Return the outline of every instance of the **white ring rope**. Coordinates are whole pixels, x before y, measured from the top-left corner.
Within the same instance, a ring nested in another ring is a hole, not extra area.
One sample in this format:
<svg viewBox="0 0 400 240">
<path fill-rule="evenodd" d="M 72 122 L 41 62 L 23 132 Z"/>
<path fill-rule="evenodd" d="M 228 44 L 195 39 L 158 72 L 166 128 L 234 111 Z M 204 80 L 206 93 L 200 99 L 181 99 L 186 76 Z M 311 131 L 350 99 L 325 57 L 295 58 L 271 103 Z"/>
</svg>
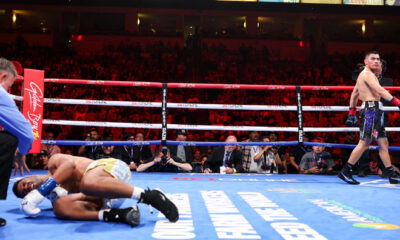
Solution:
<svg viewBox="0 0 400 240">
<path fill-rule="evenodd" d="M 78 121 L 62 120 L 58 120 L 44 119 L 43 124 L 65 125 L 74 126 L 82 126 L 103 127 L 111 127 L 130 128 L 134 128 L 155 129 L 161 129 L 161 124 L 143 123 L 134 123 L 114 122 L 106 122 L 86 121 Z"/>
<path fill-rule="evenodd" d="M 10 97 L 15 100 L 19 101 L 23 101 L 23 97 L 22 96 L 18 96 L 10 94 L 9 95 Z"/>
<path fill-rule="evenodd" d="M 169 124 L 168 127 L 170 129 L 176 129 L 199 130 L 210 130 L 233 131 L 270 131 L 293 132 L 298 132 L 298 127 L 272 127 L 250 126 L 229 126 L 207 125 L 196 125 L 174 124 Z M 106 127 L 136 128 L 151 129 L 161 129 L 161 124 L 145 123 L 102 122 L 88 121 L 80 121 L 60 120 L 56 120 L 44 119 L 43 124 L 65 125 L 76 126 Z M 360 130 L 356 127 L 326 127 L 322 128 L 316 127 L 305 127 L 304 130 L 306 132 L 357 132 Z M 387 132 L 400 132 L 400 127 L 389 127 L 385 128 Z"/>
<path fill-rule="evenodd" d="M 45 98 L 43 103 L 60 104 L 64 104 L 81 105 L 85 105 L 106 106 L 112 106 L 133 107 L 156 107 L 160 108 L 161 106 L 161 102 L 143 102 L 121 101 L 101 100 L 97 100 L 75 99 L 67 99 L 49 98 Z"/>
<path fill-rule="evenodd" d="M 168 103 L 168 108 L 200 109 L 227 110 L 254 110 L 277 111 L 297 111 L 297 106 L 268 105 L 251 105 L 229 104 L 210 104 L 188 103 Z M 86 105 L 99 106 L 110 106 L 133 107 L 153 107 L 157 108 L 161 107 L 161 102 L 148 102 L 126 101 L 97 100 L 75 99 L 46 98 L 45 98 L 43 103 L 56 104 Z M 346 106 L 303 106 L 303 111 L 348 111 L 350 107 Z M 384 111 L 399 111 L 399 107 L 384 107 Z M 23 101 L 23 97 L 11 95 L 12 98 L 19 101 Z"/>
</svg>

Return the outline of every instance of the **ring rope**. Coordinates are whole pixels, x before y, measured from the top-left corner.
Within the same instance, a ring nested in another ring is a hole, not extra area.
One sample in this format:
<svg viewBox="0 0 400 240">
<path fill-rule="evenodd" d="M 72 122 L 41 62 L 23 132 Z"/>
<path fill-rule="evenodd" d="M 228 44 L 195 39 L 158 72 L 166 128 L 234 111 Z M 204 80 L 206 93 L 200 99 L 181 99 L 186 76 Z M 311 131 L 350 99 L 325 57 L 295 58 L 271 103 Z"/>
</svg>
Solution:
<svg viewBox="0 0 400 240">
<path fill-rule="evenodd" d="M 162 141 L 158 140 L 148 141 L 93 141 L 73 140 L 41 140 L 41 144 L 54 145 L 77 146 L 95 146 L 93 145 L 100 146 L 134 146 L 153 145 L 160 145 Z"/>
<path fill-rule="evenodd" d="M 304 130 L 306 132 L 358 132 L 360 128 L 356 127 L 329 127 L 325 128 L 315 127 L 305 127 Z M 385 127 L 385 131 L 388 132 L 398 132 L 400 131 L 400 127 Z"/>
<path fill-rule="evenodd" d="M 44 82 L 58 83 L 100 85 L 103 86 L 123 86 L 146 87 L 157 87 L 180 88 L 217 89 L 267 90 L 294 90 L 299 89 L 303 91 L 324 90 L 353 90 L 354 86 L 302 86 L 280 85 L 221 84 L 206 84 L 174 83 L 164 84 L 157 82 L 139 82 L 119 81 L 97 80 L 69 79 L 47 78 Z M 207 104 L 173 103 L 168 103 L 169 107 L 176 108 L 228 109 L 239 110 L 282 110 L 295 111 L 296 106 L 253 105 Z M 190 130 L 222 130 L 245 131 L 276 131 L 299 132 L 298 128 L 294 127 L 281 127 L 237 126 L 192 125 L 170 124 L 169 129 L 180 129 L 184 128 Z M 85 126 L 119 127 L 132 128 L 146 128 L 161 129 L 161 124 L 143 123 L 124 123 L 102 122 L 78 121 L 54 120 L 45 119 L 42 124 L 57 124 L 62 125 Z M 108 104 L 105 106 L 129 106 L 148 107 L 153 104 L 151 107 L 159 107 L 162 103 L 142 102 L 106 101 L 99 100 L 61 99 L 44 99 L 45 103 L 59 103 L 63 100 L 63 104 L 76 104 L 97 105 Z M 347 111 L 349 107 L 341 106 L 302 106 L 301 111 Z M 304 128 L 304 132 L 339 132 L 358 131 L 358 128 Z M 345 147 L 345 144 L 331 144 L 323 143 L 327 146 Z M 400 131 L 400 128 L 394 127 L 389 127 L 386 131 Z M 400 87 L 385 87 L 385 89 L 392 90 L 400 90 Z M 24 97 L 15 96 L 11 96 L 16 100 L 22 101 Z M 388 107 L 385 111 L 397 110 L 397 107 Z M 89 141 L 79 141 L 79 145 L 86 145 Z M 400 150 L 400 147 L 390 147 L 389 150 Z M 377 146 L 370 146 L 370 149 L 377 149 Z M 298 141 L 289 143 L 294 145 L 298 144 Z M 161 141 L 155 141 L 154 144 L 159 144 Z M 105 144 L 116 145 L 115 142 Z M 308 145 L 316 143 L 304 142 Z M 117 142 L 120 144 L 126 144 L 126 142 Z M 71 142 L 77 143 L 77 141 L 68 141 L 72 144 Z M 206 145 L 211 143 L 202 143 Z"/>
<path fill-rule="evenodd" d="M 14 100 L 21 101 L 22 102 L 24 98 L 22 96 L 18 96 L 11 94 L 8 95 Z"/>
<path fill-rule="evenodd" d="M 169 124 L 167 129 L 175 129 L 198 130 L 211 130 L 234 131 L 272 131 L 293 132 L 297 132 L 297 127 L 270 127 L 248 126 L 229 126 L 207 125 L 196 125 L 174 124 Z M 65 125 L 78 126 L 106 127 L 136 128 L 153 129 L 161 129 L 161 124 L 145 123 L 134 123 L 112 122 L 105 122 L 83 121 L 59 120 L 44 119 L 43 124 Z"/>
<path fill-rule="evenodd" d="M 44 119 L 42 123 L 45 124 L 63 125 L 78 126 L 82 126 L 103 127 L 111 127 L 130 128 L 134 128 L 153 129 L 161 129 L 161 124 L 143 123 L 134 123 L 114 122 L 106 122 L 86 121 L 80 121 L 64 120 L 60 120 Z"/>
<path fill-rule="evenodd" d="M 344 144 L 326 143 L 307 142 L 304 142 L 304 145 L 309 146 L 321 146 L 333 148 L 343 148 L 352 149 L 356 147 L 358 145 L 350 144 Z M 387 150 L 396 151 L 400 151 L 400 147 L 398 146 L 389 146 L 389 149 Z M 370 145 L 368 149 L 373 150 L 379 150 L 379 146 L 375 145 Z"/>
<path fill-rule="evenodd" d="M 42 140 L 41 142 L 42 144 L 53 145 L 80 146 L 95 146 L 93 145 L 102 146 L 131 146 L 154 145 L 160 145 L 162 140 L 146 141 L 101 141 L 61 140 Z M 293 146 L 298 145 L 298 141 L 289 141 L 267 142 L 238 142 L 234 143 L 228 142 L 206 142 L 184 141 L 173 141 L 167 140 L 167 145 L 197 146 L 224 146 L 228 145 L 243 146 Z M 341 148 L 352 149 L 357 146 L 353 144 L 320 143 L 314 142 L 304 142 L 304 145 L 309 146 L 321 146 L 333 148 Z M 400 147 L 394 146 L 389 146 L 389 150 L 394 151 L 400 151 Z M 379 146 L 373 145 L 369 146 L 369 150 L 379 150 Z"/>
<path fill-rule="evenodd" d="M 270 131 L 293 132 L 298 132 L 298 127 L 272 127 L 250 126 L 230 126 L 208 125 L 197 125 L 175 124 L 169 124 L 169 129 L 176 129 L 199 130 L 210 130 L 233 131 Z M 135 123 L 113 122 L 106 122 L 84 121 L 61 120 L 43 119 L 43 124 L 65 125 L 76 126 L 106 127 L 136 128 L 151 129 L 161 129 L 161 124 L 147 123 Z M 356 127 L 320 127 L 322 128 L 314 127 L 305 127 L 304 130 L 306 132 L 357 132 L 360 130 Z M 388 132 L 400 132 L 400 127 L 388 127 L 384 129 Z"/>
<path fill-rule="evenodd" d="M 168 103 L 168 108 L 200 109 L 228 110 L 248 110 L 283 111 L 295 111 L 297 110 L 296 106 L 270 105 L 252 105 L 230 104 L 210 104 L 188 103 Z M 97 106 L 107 106 L 130 107 L 151 107 L 156 108 L 161 107 L 161 102 L 148 102 L 126 101 L 97 100 L 81 99 L 73 99 L 51 98 L 45 98 L 43 103 L 54 104 L 86 105 Z M 348 111 L 350 107 L 346 106 L 303 106 L 303 111 Z M 400 111 L 398 107 L 384 107 L 384 111 Z M 12 98 L 18 101 L 23 101 L 23 97 L 11 95 Z"/>
<path fill-rule="evenodd" d="M 168 140 L 166 144 L 171 145 L 179 146 L 177 145 L 188 146 L 230 146 L 234 145 L 241 146 L 293 146 L 298 145 L 298 141 L 287 141 L 267 142 L 234 142 L 236 143 L 228 142 L 206 142 L 186 141 L 174 141 Z"/>
<path fill-rule="evenodd" d="M 160 88 L 162 87 L 162 83 L 158 82 L 145 82 L 125 81 L 121 81 L 101 80 L 94 80 L 74 79 L 53 78 L 45 78 L 44 81 L 46 83 L 54 83 L 75 84 L 93 85 L 108 86 L 123 86 L 144 87 L 155 87 Z"/>
<path fill-rule="evenodd" d="M 67 145 L 72 146 L 74 145 L 79 146 L 83 145 L 88 146 L 98 145 L 103 146 L 101 145 L 108 146 L 121 146 L 128 145 L 132 146 L 151 145 L 160 145 L 162 140 L 146 141 L 93 141 L 71 140 L 42 140 L 42 144 L 53 145 Z M 171 145 L 194 146 L 229 146 L 233 145 L 238 146 L 291 146 L 298 145 L 298 141 L 289 141 L 267 142 L 238 142 L 234 143 L 230 142 L 207 142 L 185 141 L 173 141 L 167 140 L 167 145 Z"/>
<path fill-rule="evenodd" d="M 243 84 L 216 84 L 182 83 L 169 83 L 166 85 L 170 88 L 180 88 L 213 89 L 231 89 L 254 90 L 296 90 L 296 85 L 265 85 Z M 72 79 L 58 78 L 45 78 L 43 82 L 54 83 L 76 84 L 95 85 L 120 86 L 152 87 L 162 88 L 162 83 L 158 82 L 146 82 L 124 81 L 98 80 Z M 302 91 L 338 90 L 353 90 L 354 86 L 313 86 L 305 85 L 300 87 Z M 390 90 L 400 90 L 400 87 L 384 87 L 385 89 Z"/>
</svg>

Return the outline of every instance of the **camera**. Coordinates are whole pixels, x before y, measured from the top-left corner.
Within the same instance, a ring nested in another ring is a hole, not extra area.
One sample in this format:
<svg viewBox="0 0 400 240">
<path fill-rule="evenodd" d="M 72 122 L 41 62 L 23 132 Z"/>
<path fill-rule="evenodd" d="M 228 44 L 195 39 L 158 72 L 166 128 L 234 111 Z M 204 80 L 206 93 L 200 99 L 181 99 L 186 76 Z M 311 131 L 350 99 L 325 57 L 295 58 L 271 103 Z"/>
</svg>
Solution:
<svg viewBox="0 0 400 240">
<path fill-rule="evenodd" d="M 327 164 L 326 164 L 321 161 L 322 162 L 318 162 L 317 164 L 317 168 L 319 169 L 323 169 L 322 170 L 327 168 Z"/>
<path fill-rule="evenodd" d="M 163 156 L 161 158 L 161 163 L 162 165 L 166 165 L 167 163 L 167 158 L 168 148 L 165 146 L 163 146 L 161 151 L 163 154 Z"/>
</svg>

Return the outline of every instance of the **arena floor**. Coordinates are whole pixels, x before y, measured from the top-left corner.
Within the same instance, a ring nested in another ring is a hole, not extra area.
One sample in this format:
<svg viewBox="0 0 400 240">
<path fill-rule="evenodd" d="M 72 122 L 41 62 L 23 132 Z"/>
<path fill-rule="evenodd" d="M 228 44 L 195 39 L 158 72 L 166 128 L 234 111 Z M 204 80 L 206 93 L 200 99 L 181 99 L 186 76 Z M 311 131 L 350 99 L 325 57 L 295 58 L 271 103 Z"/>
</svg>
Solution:
<svg viewBox="0 0 400 240">
<path fill-rule="evenodd" d="M 12 178 L 9 188 L 8 199 L 0 204 L 0 216 L 7 219 L 7 225 L 0 229 L 0 239 L 12 240 L 41 239 L 66 240 L 91 239 L 96 240 L 155 239 L 309 239 L 396 240 L 400 239 L 400 218 L 399 213 L 400 185 L 389 185 L 387 180 L 375 175 L 359 179 L 363 184 L 356 186 L 346 184 L 334 176 L 274 175 L 219 175 L 183 174 L 133 173 L 133 184 L 145 188 L 162 188 L 180 208 L 180 220 L 174 224 L 166 222 L 164 217 L 157 212 L 150 214 L 148 206 L 140 204 L 141 224 L 134 229 L 127 225 L 114 223 L 75 221 L 64 221 L 56 219 L 50 208 L 50 204 L 47 200 L 39 206 L 44 210 L 41 216 L 35 219 L 24 218 L 19 209 L 20 199 L 16 198 L 11 191 L 12 185 L 17 178 Z M 124 206 L 135 204 L 134 200 L 126 200 Z M 45 172 L 32 171 L 36 174 Z"/>
</svg>

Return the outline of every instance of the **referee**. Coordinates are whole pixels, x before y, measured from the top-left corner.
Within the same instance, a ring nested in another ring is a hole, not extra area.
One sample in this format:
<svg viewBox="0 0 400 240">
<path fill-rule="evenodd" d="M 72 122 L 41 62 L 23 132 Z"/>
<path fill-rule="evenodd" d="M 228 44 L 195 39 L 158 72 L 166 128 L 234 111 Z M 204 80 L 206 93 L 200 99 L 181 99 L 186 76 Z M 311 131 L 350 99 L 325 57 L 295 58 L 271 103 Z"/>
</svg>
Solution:
<svg viewBox="0 0 400 240">
<path fill-rule="evenodd" d="M 0 58 L 0 124 L 1 128 L 0 133 L 0 199 L 6 199 L 9 180 L 13 164 L 14 157 L 17 147 L 21 155 L 26 155 L 30 149 L 34 139 L 31 125 L 30 124 L 19 111 L 13 99 L 9 96 L 8 92 L 15 80 L 17 75 L 17 71 L 16 68 L 12 62 L 4 58 Z M 0 218 L 0 227 L 5 225 L 6 223 L 5 219 Z"/>
</svg>

